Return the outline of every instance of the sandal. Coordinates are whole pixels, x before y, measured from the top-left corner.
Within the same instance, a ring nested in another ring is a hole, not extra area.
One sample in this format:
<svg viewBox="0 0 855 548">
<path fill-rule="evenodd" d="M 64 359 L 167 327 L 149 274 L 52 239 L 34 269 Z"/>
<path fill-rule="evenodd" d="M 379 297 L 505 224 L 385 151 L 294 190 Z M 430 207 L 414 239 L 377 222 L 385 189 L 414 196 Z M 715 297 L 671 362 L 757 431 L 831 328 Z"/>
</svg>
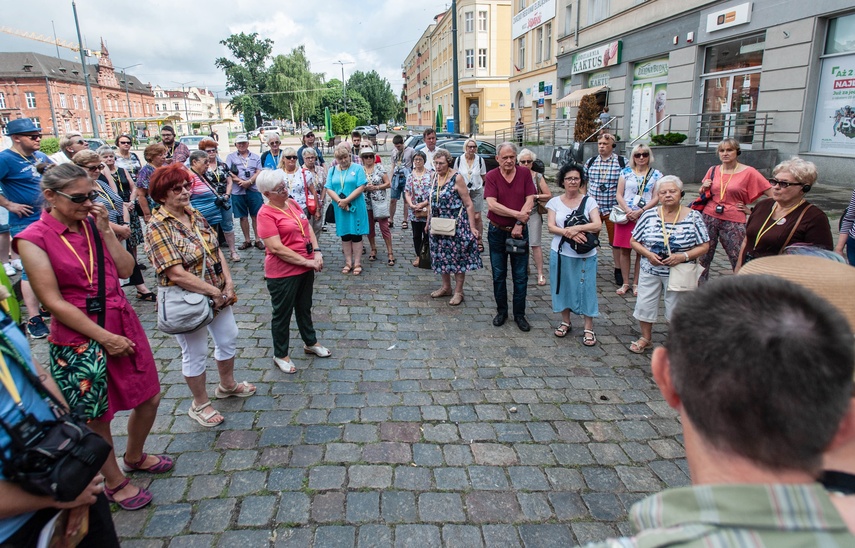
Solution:
<svg viewBox="0 0 855 548">
<path fill-rule="evenodd" d="M 564 322 L 562 321 L 559 326 L 555 329 L 554 334 L 556 337 L 563 338 L 571 331 L 572 327 L 570 323 Z"/>
<path fill-rule="evenodd" d="M 395 266 L 396 262 L 394 257 L 393 255 L 389 255 L 389 258 L 387 264 L 390 268 L 391 267 Z"/>
<path fill-rule="evenodd" d="M 156 296 L 153 292 L 143 293 L 138 291 L 136 297 L 138 300 L 150 302 L 156 302 Z"/>
<path fill-rule="evenodd" d="M 141 458 L 135 463 L 128 462 L 124 456 L 123 458 L 122 469 L 125 473 L 136 471 L 152 473 L 157 474 L 166 472 L 173 468 L 174 462 L 169 456 L 163 455 L 155 455 L 157 462 L 153 465 L 143 469 L 142 465 L 148 457 L 149 455 L 143 452 Z"/>
<path fill-rule="evenodd" d="M 438 298 L 446 296 L 452 295 L 452 293 L 451 288 L 441 288 L 439 289 L 434 291 L 430 293 L 430 297 L 433 298 Z"/>
<path fill-rule="evenodd" d="M 591 347 L 597 345 L 597 339 L 594 331 L 585 329 L 583 332 L 584 334 L 583 341 L 583 345 Z"/>
<path fill-rule="evenodd" d="M 114 495 L 129 485 L 130 479 L 126 477 L 124 481 L 114 488 L 108 488 L 105 482 L 104 487 L 104 493 L 107 500 L 112 503 L 116 503 L 121 508 L 130 511 L 141 509 L 150 503 L 153 497 L 150 491 L 138 486 L 138 494 L 119 501 L 114 500 Z"/>
<path fill-rule="evenodd" d="M 483 253 L 485 250 L 484 246 L 482 242 L 479 242 L 477 248 L 478 246 L 478 249 L 479 253 Z"/>
<path fill-rule="evenodd" d="M 209 401 L 196 408 L 191 402 L 191 406 L 187 414 L 201 425 L 205 427 L 214 427 L 218 426 L 224 422 L 224 417 L 216 410 L 211 407 L 211 401 Z M 214 419 L 219 416 L 223 419 L 212 423 L 211 421 Z M 207 413 L 203 413 L 203 410 L 210 407 L 210 409 Z"/>
<path fill-rule="evenodd" d="M 546 285 L 546 281 L 545 276 L 541 274 L 541 275 L 538 276 L 537 286 L 544 286 Z"/>
<path fill-rule="evenodd" d="M 623 284 L 617 291 L 616 289 L 616 294 L 621 296 L 625 295 L 630 288 L 630 284 Z"/>
<path fill-rule="evenodd" d="M 348 274 L 351 272 L 352 266 L 347 264 L 343 267 L 342 271 L 342 274 Z"/>
<path fill-rule="evenodd" d="M 464 300 L 464 295 L 461 293 L 454 293 L 452 299 L 447 303 L 451 306 L 457 306 L 461 304 Z"/>
<path fill-rule="evenodd" d="M 254 245 L 254 241 L 245 241 L 237 248 L 240 250 L 244 250 L 248 249 Z"/>
<path fill-rule="evenodd" d="M 644 337 L 640 337 L 637 341 L 635 341 L 630 345 L 629 350 L 634 353 L 638 354 L 642 354 L 653 345 L 650 340 Z"/>
<path fill-rule="evenodd" d="M 637 297 L 638 295 L 638 286 L 637 284 L 633 284 L 632 286 L 632 290 L 633 296 Z"/>
<path fill-rule="evenodd" d="M 405 230 L 408 229 L 408 221 L 404 220 L 401 224 L 401 228 Z"/>
<path fill-rule="evenodd" d="M 225 388 L 219 383 L 215 391 L 215 396 L 220 399 L 232 397 L 244 398 L 249 397 L 255 394 L 257 390 L 255 386 L 245 381 L 243 381 L 236 384 L 233 388 L 229 389 Z"/>
<path fill-rule="evenodd" d="M 376 254 L 376 250 L 372 250 L 370 254 L 369 255 L 368 260 L 372 262 L 375 261 L 376 261 L 377 256 Z"/>
<path fill-rule="evenodd" d="M 232 252 L 231 255 L 231 261 L 234 262 L 240 262 L 241 260 L 241 258 L 239 254 L 235 252 Z"/>
<path fill-rule="evenodd" d="M 361 266 L 359 265 L 358 265 L 353 268 L 353 275 L 356 276 L 360 275 L 361 274 L 363 270 Z"/>
<path fill-rule="evenodd" d="M 264 243 L 260 240 L 259 240 L 254 243 L 254 244 L 256 248 L 260 250 L 264 250 L 265 248 L 265 247 Z"/>
</svg>

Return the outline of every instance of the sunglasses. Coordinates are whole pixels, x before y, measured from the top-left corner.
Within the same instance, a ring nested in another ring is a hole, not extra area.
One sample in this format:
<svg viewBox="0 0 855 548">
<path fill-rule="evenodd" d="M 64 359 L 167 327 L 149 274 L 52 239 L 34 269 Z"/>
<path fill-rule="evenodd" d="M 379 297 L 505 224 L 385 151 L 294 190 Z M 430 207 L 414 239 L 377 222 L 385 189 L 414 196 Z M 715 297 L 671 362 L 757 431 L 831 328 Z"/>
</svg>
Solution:
<svg viewBox="0 0 855 548">
<path fill-rule="evenodd" d="M 129 141 L 121 141 L 117 144 L 122 145 L 129 145 L 132 143 Z"/>
<path fill-rule="evenodd" d="M 801 183 L 794 183 L 782 181 L 778 180 L 774 178 L 769 178 L 768 180 L 771 185 L 775 186 L 779 186 L 784 189 L 788 188 L 792 186 L 805 186 Z"/>
<path fill-rule="evenodd" d="M 639 152 L 641 153 L 637 153 L 633 154 L 633 157 L 636 158 L 647 158 L 651 155 L 650 154 L 649 152 Z"/>
<path fill-rule="evenodd" d="M 188 182 L 183 185 L 177 185 L 171 188 L 171 190 L 178 194 L 179 194 L 183 191 L 191 192 L 192 190 L 193 183 Z"/>
<path fill-rule="evenodd" d="M 91 173 L 93 173 L 101 171 L 105 166 L 102 162 L 101 164 L 90 166 L 81 166 L 86 170 Z"/>
<path fill-rule="evenodd" d="M 468 145 L 464 148 L 471 149 L 473 149 L 478 148 L 474 145 Z"/>
<path fill-rule="evenodd" d="M 76 204 L 82 204 L 88 200 L 94 202 L 98 195 L 97 191 L 93 191 L 88 194 L 80 194 L 70 195 L 60 191 L 54 191 L 55 193 L 60 195 L 66 198 L 72 202 Z"/>
<path fill-rule="evenodd" d="M 43 136 L 40 134 L 22 134 L 21 137 L 26 137 L 32 140 L 41 140 Z"/>
<path fill-rule="evenodd" d="M 296 160 L 297 158 L 297 156 L 295 155 L 287 155 L 289 156 L 284 156 L 285 159 L 290 160 Z"/>
<path fill-rule="evenodd" d="M 218 151 L 218 149 L 209 149 L 204 151 L 209 154 L 214 153 L 215 155 Z"/>
<path fill-rule="evenodd" d="M 533 164 L 533 160 L 520 160 L 519 162 L 521 165 L 532 164 Z"/>
</svg>

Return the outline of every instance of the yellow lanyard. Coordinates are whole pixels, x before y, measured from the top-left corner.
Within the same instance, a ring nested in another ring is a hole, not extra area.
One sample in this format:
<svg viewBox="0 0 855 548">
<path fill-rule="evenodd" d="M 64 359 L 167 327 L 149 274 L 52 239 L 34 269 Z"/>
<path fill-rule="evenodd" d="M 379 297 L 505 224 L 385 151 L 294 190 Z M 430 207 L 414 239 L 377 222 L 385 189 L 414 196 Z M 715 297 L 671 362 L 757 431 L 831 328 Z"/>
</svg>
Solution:
<svg viewBox="0 0 855 548">
<path fill-rule="evenodd" d="M 729 184 L 736 172 L 736 167 L 734 170 L 730 175 L 730 176 L 725 184 L 724 179 L 724 173 L 722 168 L 720 175 L 720 203 L 724 203 L 724 198 Z"/>
<path fill-rule="evenodd" d="M 21 407 L 21 399 L 20 394 L 15 384 L 3 354 L 0 351 L 0 380 L 9 393 L 16 405 Z"/>
<path fill-rule="evenodd" d="M 204 247 L 208 255 L 212 257 L 212 260 L 215 260 L 212 252 L 209 247 L 207 242 L 201 233 L 197 225 L 194 223 L 195 232 L 200 241 Z M 207 267 L 204 264 L 203 267 Z"/>
<path fill-rule="evenodd" d="M 299 217 L 295 215 L 291 209 L 290 205 L 287 211 L 282 209 L 269 203 L 267 205 L 285 214 L 289 217 L 295 221 L 300 229 L 302 237 L 307 240 L 305 231 Z"/>
<path fill-rule="evenodd" d="M 772 217 L 779 204 L 775 203 L 769 214 L 761 226 L 760 230 L 755 238 L 754 248 L 756 248 L 763 236 L 770 230 L 780 222 L 780 219 L 773 223 L 767 227 L 766 225 Z M 786 211 L 782 217 L 784 220 L 788 214 L 803 204 L 805 200 L 801 200 L 800 202 Z"/>
<path fill-rule="evenodd" d="M 111 205 L 113 210 L 118 210 L 118 208 L 115 203 L 106 191 L 101 188 L 99 184 L 99 187 L 95 189 L 97 193 L 98 193 L 106 199 Z"/>
<path fill-rule="evenodd" d="M 451 177 L 446 177 L 442 184 L 442 185 L 440 185 L 439 179 L 439 175 L 437 174 L 436 173 L 437 180 L 437 184 L 435 198 L 436 205 L 438 208 L 438 203 L 440 191 L 441 186 L 442 186 L 443 187 L 446 185 L 450 178 Z"/>
<path fill-rule="evenodd" d="M 644 191 L 648 180 L 648 178 L 651 172 L 651 168 L 648 169 L 642 179 L 641 184 L 638 185 L 637 194 L 639 197 L 643 196 Z M 636 181 L 638 180 L 638 174 L 633 171 Z"/>
<path fill-rule="evenodd" d="M 670 256 L 671 253 L 670 244 L 670 234 L 667 230 L 664 215 L 664 208 L 660 206 L 659 211 L 664 242 Z M 671 224 L 674 225 L 678 222 L 681 211 L 681 204 Z"/>
<path fill-rule="evenodd" d="M 89 257 L 89 269 L 86 268 L 85 264 L 80 256 L 77 252 L 71 245 L 64 235 L 60 235 L 59 237 L 79 261 L 83 269 L 89 283 L 90 289 L 93 285 L 94 267 L 94 258 L 91 243 L 89 237 L 87 222 L 82 222 L 83 230 L 86 236 L 87 245 Z"/>
<path fill-rule="evenodd" d="M 219 170 L 220 169 L 216 168 L 213 170 L 209 170 L 216 179 L 216 182 L 219 183 L 220 181 Z"/>
<path fill-rule="evenodd" d="M 28 163 L 32 165 L 36 165 L 35 161 L 29 159 L 29 158 L 22 154 L 17 150 L 13 148 L 12 149 L 12 150 Z M 34 158 L 36 158 L 35 155 Z"/>
</svg>

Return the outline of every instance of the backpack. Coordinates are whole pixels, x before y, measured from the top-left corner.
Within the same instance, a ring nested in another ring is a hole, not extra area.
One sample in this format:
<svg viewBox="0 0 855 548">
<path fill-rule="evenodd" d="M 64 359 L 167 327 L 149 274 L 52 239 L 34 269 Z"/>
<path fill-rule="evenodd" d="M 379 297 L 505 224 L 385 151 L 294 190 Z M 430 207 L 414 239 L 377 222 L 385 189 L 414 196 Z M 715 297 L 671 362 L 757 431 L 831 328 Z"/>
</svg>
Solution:
<svg viewBox="0 0 855 548">
<path fill-rule="evenodd" d="M 625 158 L 623 156 L 619 155 L 618 156 L 618 162 L 621 169 L 624 169 L 626 166 Z M 593 156 L 593 157 L 589 159 L 586 165 L 586 171 L 589 170 L 598 156 Z"/>
</svg>

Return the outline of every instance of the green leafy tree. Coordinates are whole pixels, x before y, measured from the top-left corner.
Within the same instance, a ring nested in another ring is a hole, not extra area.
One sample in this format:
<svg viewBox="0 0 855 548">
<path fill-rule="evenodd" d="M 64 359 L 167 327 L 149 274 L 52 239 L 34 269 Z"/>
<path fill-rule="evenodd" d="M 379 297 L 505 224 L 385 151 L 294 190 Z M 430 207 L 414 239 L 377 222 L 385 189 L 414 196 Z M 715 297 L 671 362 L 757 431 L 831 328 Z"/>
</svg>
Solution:
<svg viewBox="0 0 855 548">
<path fill-rule="evenodd" d="M 267 62 L 270 57 L 274 41 L 267 39 L 258 39 L 258 33 L 245 34 L 241 33 L 232 35 L 219 43 L 226 46 L 236 61 L 223 57 L 215 59 L 215 66 L 223 70 L 226 76 L 226 93 L 234 96 L 229 104 L 233 110 L 244 114 L 246 127 L 251 130 L 262 124 L 262 110 L 268 110 L 269 100 L 264 96 L 258 94 L 265 92 L 268 78 Z"/>
<path fill-rule="evenodd" d="M 341 112 L 331 116 L 333 133 L 337 135 L 349 135 L 356 126 L 357 124 L 357 118 L 345 112 Z"/>
<path fill-rule="evenodd" d="M 269 98 L 272 109 L 271 113 L 274 117 L 301 120 L 313 118 L 317 121 L 323 120 L 322 111 L 320 117 L 316 117 L 317 110 L 323 91 L 323 75 L 311 72 L 310 62 L 306 56 L 305 46 L 294 47 L 288 55 L 278 55 L 273 59 L 273 63 L 268 72 L 267 88 L 274 92 L 288 92 L 271 94 Z"/>
<path fill-rule="evenodd" d="M 342 82 L 337 79 L 333 79 L 326 83 L 326 89 L 322 92 L 318 106 L 315 113 L 315 118 L 319 120 L 323 119 L 324 108 L 329 106 L 331 113 L 346 111 L 356 117 L 357 124 L 367 124 L 371 116 L 371 108 L 368 102 L 356 91 L 348 87 L 346 94 L 347 101 L 346 108 L 342 105 Z"/>
<path fill-rule="evenodd" d="M 365 73 L 357 71 L 352 74 L 347 83 L 348 90 L 355 90 L 369 103 L 371 110 L 370 122 L 377 123 L 384 123 L 395 115 L 398 109 L 397 99 L 388 81 L 380 76 L 375 70 Z"/>
<path fill-rule="evenodd" d="M 45 154 L 50 155 L 55 153 L 59 151 L 59 140 L 55 137 L 45 137 L 41 139 L 40 145 L 40 151 Z"/>
</svg>

